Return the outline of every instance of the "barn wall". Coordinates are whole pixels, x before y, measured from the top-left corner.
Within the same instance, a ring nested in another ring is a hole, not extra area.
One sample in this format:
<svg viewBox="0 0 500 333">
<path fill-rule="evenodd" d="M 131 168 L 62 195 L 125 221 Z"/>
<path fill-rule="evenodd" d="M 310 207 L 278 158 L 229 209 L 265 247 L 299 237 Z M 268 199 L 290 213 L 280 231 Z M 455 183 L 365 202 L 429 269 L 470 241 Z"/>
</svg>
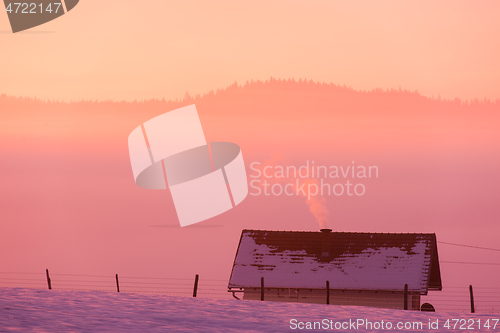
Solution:
<svg viewBox="0 0 500 333">
<path fill-rule="evenodd" d="M 348 305 L 367 306 L 381 308 L 404 309 L 404 296 L 402 293 L 380 292 L 367 291 L 362 292 L 352 291 L 342 291 L 330 290 L 330 304 L 335 305 Z M 287 288 L 283 289 L 265 288 L 265 294 L 264 299 L 267 301 L 292 302 L 326 304 L 326 289 L 303 289 Z M 260 288 L 244 288 L 243 300 L 260 300 L 261 297 Z M 416 310 L 420 310 L 420 295 L 409 295 L 408 300 L 408 309 Z"/>
</svg>

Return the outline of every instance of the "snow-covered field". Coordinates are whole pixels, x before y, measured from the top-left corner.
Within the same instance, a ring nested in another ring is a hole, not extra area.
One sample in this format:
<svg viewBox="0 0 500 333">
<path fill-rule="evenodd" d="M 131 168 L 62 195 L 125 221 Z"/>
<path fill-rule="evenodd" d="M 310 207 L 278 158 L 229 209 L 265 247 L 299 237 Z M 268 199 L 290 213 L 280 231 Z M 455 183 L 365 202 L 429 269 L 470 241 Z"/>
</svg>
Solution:
<svg viewBox="0 0 500 333">
<path fill-rule="evenodd" d="M 335 321 L 346 328 L 345 322 L 361 323 L 357 319 L 372 322 L 372 330 L 364 324 L 357 327 L 349 325 L 350 331 L 382 331 L 374 328 L 384 320 L 384 328 L 391 322 L 393 331 L 402 331 L 396 328 L 397 322 L 405 323 L 422 322 L 423 329 L 411 329 L 406 331 L 429 331 L 428 323 L 438 320 L 439 328 L 433 332 L 467 331 L 460 328 L 464 321 L 458 323 L 454 330 L 452 321 L 450 329 L 443 327 L 447 319 L 464 319 L 466 323 L 465 328 L 470 327 L 468 331 L 489 331 L 483 326 L 488 318 L 491 331 L 500 331 L 500 324 L 493 330 L 495 315 L 478 315 L 447 312 L 435 313 L 379 309 L 363 307 L 329 306 L 324 305 L 251 301 L 201 299 L 197 298 L 91 291 L 76 291 L 42 290 L 15 288 L 0 288 L 0 332 L 306 332 L 329 331 L 306 329 L 307 322 L 319 322 L 326 326 L 333 325 L 331 332 L 335 330 Z M 298 329 L 299 322 L 303 323 L 305 329 Z M 292 318 L 298 321 L 291 324 Z M 478 323 L 482 328 L 478 330 Z"/>
</svg>

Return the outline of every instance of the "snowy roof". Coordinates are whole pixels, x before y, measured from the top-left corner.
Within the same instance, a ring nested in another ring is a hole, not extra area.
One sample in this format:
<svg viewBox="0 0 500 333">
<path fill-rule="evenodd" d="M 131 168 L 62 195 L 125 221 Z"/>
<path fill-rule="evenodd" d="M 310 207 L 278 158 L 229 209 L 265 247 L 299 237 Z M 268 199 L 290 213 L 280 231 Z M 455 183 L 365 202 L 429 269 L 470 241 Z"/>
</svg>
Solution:
<svg viewBox="0 0 500 333">
<path fill-rule="evenodd" d="M 330 288 L 340 290 L 357 290 L 400 291 L 404 289 L 404 284 L 408 284 L 410 291 L 426 294 L 428 290 L 442 290 L 435 234 L 418 234 L 321 232 L 243 230 L 241 236 L 228 287 L 231 288 L 260 287 L 260 281 L 263 276 L 266 288 L 324 288 L 328 279 Z"/>
</svg>

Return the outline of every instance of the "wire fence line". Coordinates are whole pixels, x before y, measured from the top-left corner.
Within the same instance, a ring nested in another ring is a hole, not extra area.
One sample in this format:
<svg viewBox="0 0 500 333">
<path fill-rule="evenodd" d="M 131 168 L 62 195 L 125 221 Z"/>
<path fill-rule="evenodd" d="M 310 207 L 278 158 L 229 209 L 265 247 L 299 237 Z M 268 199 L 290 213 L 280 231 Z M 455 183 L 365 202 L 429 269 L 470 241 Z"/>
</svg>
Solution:
<svg viewBox="0 0 500 333">
<path fill-rule="evenodd" d="M 197 297 L 202 297 L 218 299 L 233 299 L 232 294 L 228 292 L 228 280 L 204 279 L 187 278 L 165 277 L 119 276 L 105 275 L 71 274 L 62 274 L 50 273 L 50 277 L 47 273 L 17 272 L 0 272 L 0 287 L 12 288 L 17 287 L 35 289 L 47 289 L 47 279 L 50 279 L 51 290 L 97 291 L 116 292 L 119 287 L 119 292 L 157 294 L 192 297 L 194 292 Z M 438 312 L 443 311 L 450 311 L 470 313 L 470 296 L 468 286 L 450 286 L 441 291 L 432 291 L 426 296 L 421 296 L 421 303 L 427 302 L 432 304 Z M 474 287 L 474 304 L 476 313 L 500 313 L 500 287 Z M 348 304 L 355 300 L 360 300 L 359 296 L 342 295 L 331 293 L 330 298 Z M 321 303 L 325 296 L 319 293 L 318 295 L 309 295 L 311 303 Z M 294 287 L 288 291 L 291 296 L 295 288 Z M 378 299 L 383 301 L 385 296 L 379 295 Z M 393 299 L 387 297 L 387 301 Z M 292 302 L 293 297 L 289 297 Z M 367 300 L 371 298 L 367 296 Z"/>
<path fill-rule="evenodd" d="M 42 273 L 20 272 L 0 272 L 0 286 L 7 287 L 20 287 L 36 289 L 47 289 L 48 280 L 50 280 L 50 289 L 59 290 L 96 291 L 120 292 L 143 293 L 164 294 L 176 296 L 193 296 L 195 278 L 153 277 L 129 276 L 98 275 L 51 273 Z M 207 279 L 202 279 L 197 287 L 197 295 L 210 295 L 211 298 L 219 298 L 232 299 L 232 297 L 227 291 L 227 280 Z M 115 280 L 119 278 L 119 283 Z"/>
</svg>

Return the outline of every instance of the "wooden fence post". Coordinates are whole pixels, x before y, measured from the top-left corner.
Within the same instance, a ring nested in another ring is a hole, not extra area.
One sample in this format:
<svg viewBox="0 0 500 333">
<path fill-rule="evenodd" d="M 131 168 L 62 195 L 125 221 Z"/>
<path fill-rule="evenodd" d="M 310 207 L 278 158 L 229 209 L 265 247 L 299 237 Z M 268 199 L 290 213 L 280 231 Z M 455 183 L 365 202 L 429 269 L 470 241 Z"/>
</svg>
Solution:
<svg viewBox="0 0 500 333">
<path fill-rule="evenodd" d="M 264 277 L 261 277 L 261 301 L 264 301 Z"/>
<path fill-rule="evenodd" d="M 195 279 L 193 293 L 193 297 L 197 297 L 197 292 L 198 286 L 199 276 L 200 275 L 196 274 Z"/>
<path fill-rule="evenodd" d="M 472 285 L 469 285 L 470 299 L 471 313 L 475 313 L 475 307 L 474 302 L 473 289 Z"/>
<path fill-rule="evenodd" d="M 49 291 L 50 290 L 52 289 L 51 280 L 49 275 L 49 271 L 50 270 L 46 269 L 46 274 L 48 286 Z"/>
<path fill-rule="evenodd" d="M 330 291 L 329 282 L 327 279 L 326 284 L 326 304 L 330 304 Z"/>
<path fill-rule="evenodd" d="M 404 287 L 404 310 L 408 310 L 408 284 L 405 284 Z"/>
<path fill-rule="evenodd" d="M 116 279 L 116 282 L 117 292 L 120 292 L 119 283 L 118 274 L 115 275 Z"/>
</svg>

